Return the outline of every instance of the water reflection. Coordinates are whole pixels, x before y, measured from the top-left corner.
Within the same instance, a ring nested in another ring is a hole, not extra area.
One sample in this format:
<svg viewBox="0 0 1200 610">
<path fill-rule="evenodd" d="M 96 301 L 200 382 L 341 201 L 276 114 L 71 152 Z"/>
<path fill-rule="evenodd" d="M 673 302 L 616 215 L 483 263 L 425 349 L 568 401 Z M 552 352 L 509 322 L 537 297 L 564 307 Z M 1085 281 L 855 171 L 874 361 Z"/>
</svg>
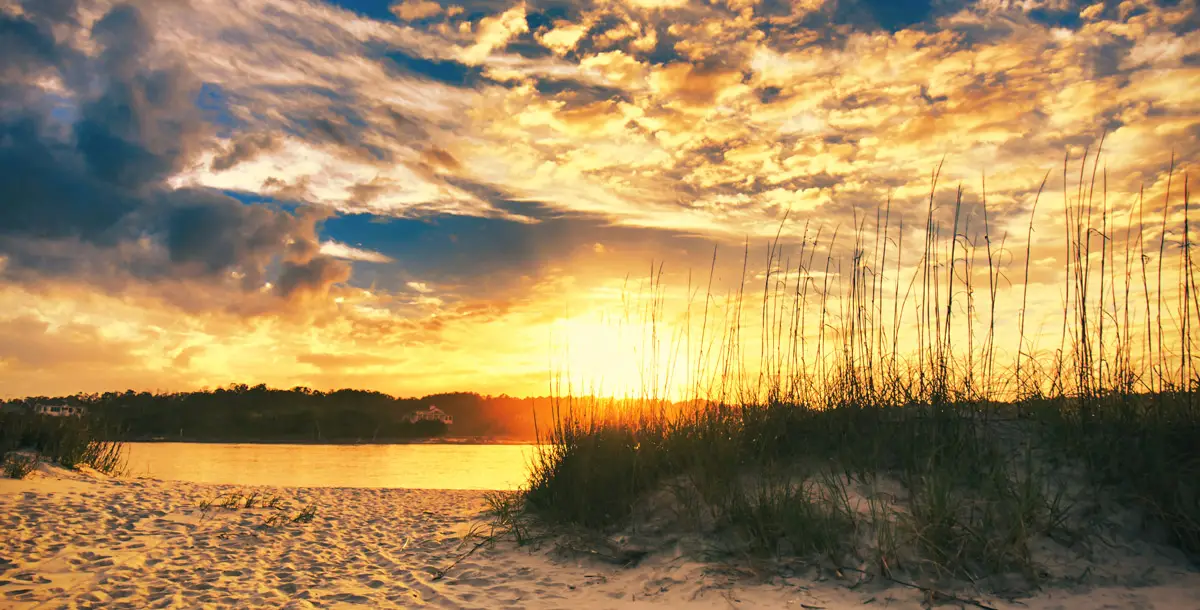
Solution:
<svg viewBox="0 0 1200 610">
<path fill-rule="evenodd" d="M 362 487 L 428 489 L 514 489 L 524 482 L 535 447 L 531 445 L 465 445 L 443 444 L 356 445 L 217 444 L 200 443 L 128 443 L 128 475 L 206 483 L 311 487 Z"/>
</svg>

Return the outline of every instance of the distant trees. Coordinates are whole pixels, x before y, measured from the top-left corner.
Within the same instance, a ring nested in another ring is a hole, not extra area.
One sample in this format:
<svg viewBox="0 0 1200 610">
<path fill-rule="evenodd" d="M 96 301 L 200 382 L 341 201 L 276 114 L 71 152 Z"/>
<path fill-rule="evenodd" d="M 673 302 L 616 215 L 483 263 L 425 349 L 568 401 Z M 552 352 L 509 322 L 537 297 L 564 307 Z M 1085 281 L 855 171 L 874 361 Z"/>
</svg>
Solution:
<svg viewBox="0 0 1200 610">
<path fill-rule="evenodd" d="M 122 440 L 170 439 L 204 441 L 382 442 L 435 437 L 447 435 L 534 439 L 534 409 L 543 423 L 551 415 L 549 398 L 521 399 L 504 395 L 497 397 L 461 392 L 432 395 L 419 398 L 400 398 L 369 390 L 343 389 L 325 392 L 301 386 L 286 390 L 269 388 L 265 385 L 232 384 L 226 387 L 192 392 L 160 393 L 127 391 L 54 397 L 41 396 L 12 400 L 5 404 L 30 406 L 41 402 L 86 406 L 102 423 L 110 438 Z M 440 422 L 407 422 L 407 414 L 434 404 L 455 418 L 450 428 Z"/>
</svg>

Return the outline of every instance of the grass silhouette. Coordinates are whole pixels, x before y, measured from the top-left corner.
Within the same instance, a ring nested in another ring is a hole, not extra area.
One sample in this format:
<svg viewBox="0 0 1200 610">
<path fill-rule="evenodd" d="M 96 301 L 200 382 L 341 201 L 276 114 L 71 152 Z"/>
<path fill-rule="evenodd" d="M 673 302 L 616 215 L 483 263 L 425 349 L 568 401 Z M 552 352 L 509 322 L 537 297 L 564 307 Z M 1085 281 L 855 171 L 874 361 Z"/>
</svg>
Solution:
<svg viewBox="0 0 1200 610">
<path fill-rule="evenodd" d="M 917 263 L 904 268 L 904 222 L 893 223 L 891 201 L 876 213 L 872 232 L 865 219 L 856 219 L 848 256 L 837 255 L 839 234 L 805 230 L 799 257 L 787 256 L 776 240 L 769 244 L 759 323 L 761 341 L 756 374 L 745 366 L 743 326 L 750 252 L 722 320 L 714 313 L 710 274 L 688 400 L 669 404 L 660 390 L 671 372 L 656 371 L 636 402 L 559 393 L 552 422 L 543 425 L 530 479 L 519 494 L 493 497 L 493 511 L 524 543 L 534 539 L 536 528 L 570 528 L 599 535 L 646 522 L 653 506 L 669 506 L 671 529 L 719 540 L 727 555 L 824 562 L 882 573 L 970 579 L 1016 574 L 1032 585 L 1044 578 L 1033 548 L 1046 538 L 1070 547 L 1087 538 L 1102 495 L 1141 512 L 1147 525 L 1193 557 L 1200 556 L 1200 441 L 1193 325 L 1200 317 L 1190 236 L 1190 192 L 1167 193 L 1156 241 L 1143 197 L 1121 211 L 1127 224 L 1119 228 L 1098 154 L 1082 158 L 1075 192 L 1071 193 L 1069 160 L 1063 166 L 1063 311 L 1058 349 L 1038 350 L 1026 333 L 1034 226 L 1049 174 L 1030 201 L 1018 312 L 998 311 L 1006 238 L 993 240 L 984 188 L 981 229 L 968 230 L 963 187 L 957 187 L 951 207 L 938 205 L 939 168 L 934 171 Z M 649 277 L 651 299 L 644 309 L 652 341 L 664 333 L 660 269 Z M 1016 334 L 997 331 L 997 320 L 1016 319 Z M 1014 343 L 1014 355 L 1001 362 L 998 346 Z"/>
</svg>

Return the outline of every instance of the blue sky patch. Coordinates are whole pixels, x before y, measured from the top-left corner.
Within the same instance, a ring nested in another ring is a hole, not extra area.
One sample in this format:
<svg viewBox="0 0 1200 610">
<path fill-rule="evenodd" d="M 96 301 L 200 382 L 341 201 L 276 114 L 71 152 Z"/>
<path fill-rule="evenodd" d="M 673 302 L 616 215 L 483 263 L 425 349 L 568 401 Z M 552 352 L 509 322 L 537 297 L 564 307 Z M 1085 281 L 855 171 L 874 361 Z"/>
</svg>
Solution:
<svg viewBox="0 0 1200 610">
<path fill-rule="evenodd" d="M 228 97 L 219 85 L 211 83 L 204 83 L 201 87 L 196 99 L 196 105 L 201 111 L 206 121 L 218 128 L 218 136 L 227 137 L 239 126 L 239 122 L 230 111 Z"/>
<path fill-rule="evenodd" d="M 417 75 L 432 80 L 452 85 L 464 87 L 473 87 L 486 80 L 481 68 L 464 64 L 453 60 L 434 60 L 414 55 L 398 50 L 387 52 L 384 56 L 403 72 Z"/>
</svg>

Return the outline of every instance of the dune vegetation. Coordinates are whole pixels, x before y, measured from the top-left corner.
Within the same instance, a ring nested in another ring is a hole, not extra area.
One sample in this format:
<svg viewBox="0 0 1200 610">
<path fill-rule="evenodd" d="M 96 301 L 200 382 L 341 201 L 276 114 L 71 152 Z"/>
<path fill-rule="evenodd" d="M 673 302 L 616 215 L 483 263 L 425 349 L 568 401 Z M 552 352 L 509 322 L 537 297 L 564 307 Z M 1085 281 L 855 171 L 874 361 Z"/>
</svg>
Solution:
<svg viewBox="0 0 1200 610">
<path fill-rule="evenodd" d="M 1031 200 L 1023 257 L 1006 254 L 1013 244 L 990 235 L 985 196 L 981 224 L 970 233 L 963 227 L 963 188 L 950 199 L 939 195 L 935 173 L 917 265 L 901 268 L 906 233 L 891 222 L 890 205 L 855 227 L 849 256 L 835 260 L 837 235 L 808 232 L 798 256 L 770 243 L 761 298 L 761 346 L 755 368 L 745 365 L 742 310 L 753 289 L 744 276 L 727 315 L 714 324 L 708 295 L 703 306 L 702 353 L 687 408 L 679 409 L 650 394 L 639 409 L 617 408 L 605 400 L 561 395 L 553 421 L 541 423 L 542 448 L 522 491 L 491 500 L 501 525 L 522 543 L 550 532 L 602 537 L 640 531 L 663 537 L 699 536 L 709 552 L 729 559 L 802 563 L 896 579 L 946 578 L 999 588 L 1035 586 L 1050 577 L 1041 561 L 1049 547 L 1082 554 L 1119 513 L 1136 515 L 1133 535 L 1200 557 L 1200 420 L 1193 326 L 1200 318 L 1190 235 L 1187 180 L 1155 205 L 1141 198 L 1120 209 L 1106 197 L 1097 160 L 1084 157 L 1075 187 L 1063 176 L 1062 317 L 1057 346 L 1038 348 L 1027 333 L 1026 311 L 1037 207 L 1047 205 L 1046 181 Z M 999 292 L 1015 290 L 1020 309 L 998 312 Z M 648 333 L 666 333 L 651 302 Z"/>
<path fill-rule="evenodd" d="M 44 461 L 67 468 L 87 466 L 108 474 L 117 475 L 125 469 L 125 451 L 123 443 L 107 440 L 98 421 L 82 417 L 60 417 L 40 415 L 29 412 L 0 412 L 0 462 L 5 476 L 12 478 L 23 478 L 37 468 L 38 464 Z"/>
</svg>

